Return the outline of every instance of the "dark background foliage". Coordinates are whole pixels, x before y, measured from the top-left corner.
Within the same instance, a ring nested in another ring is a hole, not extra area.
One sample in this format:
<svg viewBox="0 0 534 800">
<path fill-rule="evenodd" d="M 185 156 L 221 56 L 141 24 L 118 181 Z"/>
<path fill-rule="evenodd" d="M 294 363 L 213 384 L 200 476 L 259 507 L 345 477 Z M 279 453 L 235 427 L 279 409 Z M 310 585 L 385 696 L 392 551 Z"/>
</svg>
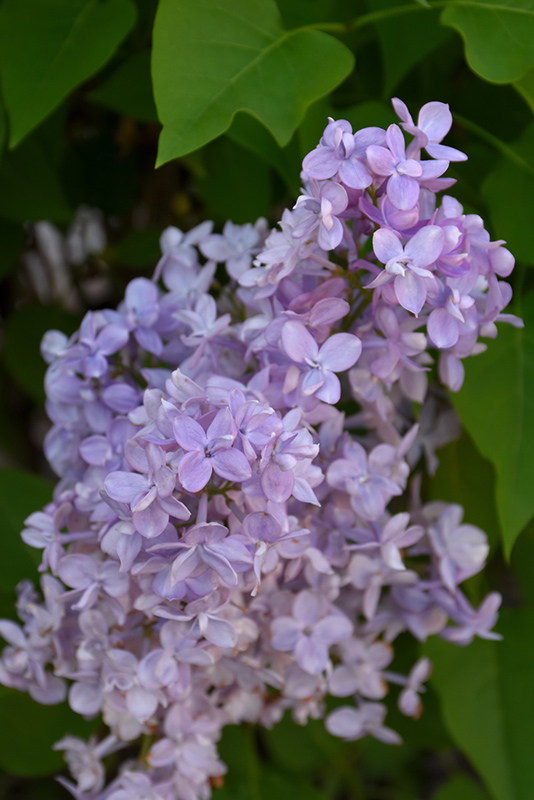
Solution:
<svg viewBox="0 0 534 800">
<path fill-rule="evenodd" d="M 470 161 L 450 167 L 458 182 L 452 192 L 470 213 L 481 213 L 495 239 L 504 238 L 516 257 L 514 311 L 525 319 L 525 331 L 502 327 L 486 353 L 467 362 L 465 387 L 452 400 L 465 428 L 462 438 L 442 450 L 437 476 L 424 490 L 427 497 L 463 503 L 467 521 L 486 529 L 492 548 L 487 573 L 471 580 L 466 588 L 475 603 L 490 588 L 503 592 L 502 643 L 479 641 L 464 649 L 436 639 L 420 647 L 406 636 L 400 639 L 394 667 L 412 663 L 419 649 L 433 659 L 435 667 L 419 722 L 402 719 L 391 696 L 388 723 L 402 734 L 405 744 L 396 749 L 371 740 L 348 744 L 332 739 L 317 720 L 301 728 L 287 718 L 272 731 L 228 728 L 220 747 L 230 772 L 214 800 L 290 800 L 416 800 L 530 800 L 533 791 L 534 677 L 534 309 L 534 122 L 534 0 L 408 0 L 219 0 L 4 0 L 0 1 L 0 311 L 2 326 L 0 345 L 0 616 L 14 618 L 14 585 L 36 574 L 36 561 L 18 536 L 25 517 L 50 499 L 53 479 L 40 452 L 46 425 L 39 342 L 46 329 L 75 330 L 85 309 L 115 306 L 133 275 L 150 275 L 158 255 L 159 233 L 170 224 L 186 230 L 203 220 L 248 222 L 263 214 L 273 225 L 298 192 L 301 158 L 316 145 L 329 116 L 348 119 L 354 128 L 395 122 L 389 98 L 401 96 L 414 114 L 425 101 L 449 102 L 456 122 L 446 142 L 467 152 Z M 64 706 L 42 707 L 20 694 L 0 687 L 0 799 L 58 800 L 67 794 L 49 777 L 63 768 L 61 756 L 49 747 L 66 732 L 88 736 L 100 723 L 81 720 Z"/>
</svg>

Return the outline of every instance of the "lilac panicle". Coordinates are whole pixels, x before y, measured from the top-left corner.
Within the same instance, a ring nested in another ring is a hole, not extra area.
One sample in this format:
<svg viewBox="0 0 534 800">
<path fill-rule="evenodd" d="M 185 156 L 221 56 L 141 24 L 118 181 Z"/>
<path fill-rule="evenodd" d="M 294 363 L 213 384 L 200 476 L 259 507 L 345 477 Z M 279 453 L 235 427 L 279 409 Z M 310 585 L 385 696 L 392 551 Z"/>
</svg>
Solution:
<svg viewBox="0 0 534 800">
<path fill-rule="evenodd" d="M 223 726 L 247 721 L 272 726 L 289 709 L 298 723 L 324 715 L 327 692 L 347 701 L 324 720 L 331 734 L 350 741 L 369 735 L 394 745 L 401 739 L 385 722 L 388 684 L 400 684 L 399 710 L 418 718 L 431 665 L 424 658 L 405 676 L 389 671 L 396 637 L 406 631 L 422 642 L 432 634 L 464 647 L 476 636 L 492 639 L 501 597 L 495 592 L 473 609 L 460 585 L 483 568 L 489 551 L 485 533 L 465 520 L 460 505 L 424 501 L 417 495 L 422 472 L 437 469 L 436 450 L 458 436 L 459 425 L 437 382 L 456 392 L 463 382 L 463 360 L 486 349 L 479 337 L 495 337 L 498 322 L 523 323 L 504 311 L 512 292 L 505 279 L 513 269 L 513 257 L 500 241 L 492 242 L 479 215 L 465 213 L 454 197 L 437 195 L 455 183 L 443 175 L 449 163 L 466 156 L 442 143 L 453 121 L 447 105 L 437 102 L 424 105 L 415 124 L 405 104 L 393 100 L 401 125 L 353 131 L 347 120 L 329 121 L 319 146 L 303 159 L 303 194 L 272 231 L 264 220 L 241 226 L 228 222 L 220 235 L 209 221 L 186 233 L 170 227 L 161 236 L 162 257 L 152 279 L 134 278 L 117 310 L 89 312 L 71 339 L 56 331 L 45 336 L 47 410 L 53 425 L 45 440 L 45 454 L 60 479 L 52 502 L 26 519 L 23 541 L 42 551 L 40 593 L 26 580 L 19 585 L 17 608 L 22 624 L 0 619 L 0 634 L 6 643 L 0 659 L 0 683 L 27 692 L 40 703 L 67 702 L 86 718 L 100 714 L 110 734 L 86 743 L 67 734 L 54 746 L 64 752 L 73 780 L 60 780 L 77 800 L 205 800 L 226 771 L 216 751 Z M 148 736 L 139 761 L 129 760 L 107 781 L 103 758 Z M 225 265 L 230 281 L 214 298 L 209 292 L 218 262 Z"/>
</svg>

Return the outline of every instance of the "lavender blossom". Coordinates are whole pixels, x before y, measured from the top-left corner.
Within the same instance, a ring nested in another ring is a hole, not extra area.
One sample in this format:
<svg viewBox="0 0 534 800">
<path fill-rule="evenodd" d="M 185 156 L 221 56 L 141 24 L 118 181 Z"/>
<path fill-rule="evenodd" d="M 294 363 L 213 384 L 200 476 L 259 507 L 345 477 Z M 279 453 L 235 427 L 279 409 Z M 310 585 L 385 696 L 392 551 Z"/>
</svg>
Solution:
<svg viewBox="0 0 534 800">
<path fill-rule="evenodd" d="M 299 723 L 324 715 L 326 694 L 349 699 L 325 718 L 326 729 L 349 742 L 368 735 L 395 745 L 401 738 L 385 724 L 388 684 L 400 685 L 400 712 L 418 718 L 431 664 L 419 659 L 407 676 L 388 671 L 401 632 L 423 641 L 434 634 L 463 647 L 477 636 L 492 640 L 501 597 L 494 591 L 475 609 L 461 590 L 462 582 L 482 570 L 489 551 L 485 533 L 468 522 L 457 504 L 427 503 L 417 495 L 427 458 L 429 473 L 437 468 L 437 449 L 458 437 L 458 424 L 439 381 L 455 392 L 462 385 L 465 359 L 486 349 L 478 338 L 496 336 L 498 323 L 523 324 L 504 310 L 512 295 L 506 279 L 514 260 L 501 241 L 492 242 L 480 216 L 465 213 L 454 197 L 436 195 L 455 182 L 442 176 L 449 163 L 465 156 L 441 143 L 452 123 L 448 105 L 435 102 L 422 107 L 416 125 L 402 101 L 393 100 L 409 143 L 398 125 L 353 132 L 347 120 L 329 121 L 319 146 L 303 159 L 304 193 L 272 232 L 261 219 L 253 226 L 227 223 L 220 235 L 209 221 L 187 233 L 169 227 L 161 236 L 162 257 L 152 279 L 133 279 L 118 310 L 89 312 L 72 338 L 51 331 L 45 338 L 47 410 L 52 422 L 44 452 L 60 479 L 53 502 L 28 517 L 22 538 L 41 553 L 41 595 L 25 580 L 17 589 L 20 624 L 0 619 L 0 634 L 6 643 L 0 658 L 0 684 L 28 692 L 40 704 L 67 701 L 75 712 L 90 718 L 100 713 L 109 733 L 85 743 L 67 734 L 54 747 L 63 750 L 74 781 L 60 780 L 77 800 L 206 800 L 225 772 L 216 750 L 223 727 L 245 721 L 272 726 L 288 709 Z M 128 758 L 108 781 L 103 759 L 127 744 Z M 224 262 L 232 283 L 209 295 L 217 262 Z M 140 749 L 141 736 L 151 736 L 148 754 Z"/>
</svg>

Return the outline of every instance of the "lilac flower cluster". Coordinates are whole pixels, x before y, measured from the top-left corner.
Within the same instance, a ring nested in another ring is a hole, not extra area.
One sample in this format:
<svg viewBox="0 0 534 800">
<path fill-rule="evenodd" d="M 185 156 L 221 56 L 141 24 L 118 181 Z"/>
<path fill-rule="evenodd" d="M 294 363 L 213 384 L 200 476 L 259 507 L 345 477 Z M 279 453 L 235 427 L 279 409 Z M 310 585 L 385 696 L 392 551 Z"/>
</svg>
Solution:
<svg viewBox="0 0 534 800">
<path fill-rule="evenodd" d="M 210 797 L 210 787 L 225 771 L 215 748 L 224 725 L 248 721 L 271 726 L 289 709 L 298 723 L 325 715 L 325 695 L 350 699 L 325 717 L 327 730 L 350 741 L 368 735 L 396 744 L 401 737 L 385 725 L 387 684 L 400 684 L 399 709 L 409 717 L 421 714 L 420 694 L 432 667 L 421 658 L 407 677 L 390 670 L 395 637 L 406 630 L 420 641 L 435 634 L 464 646 L 476 636 L 491 639 L 501 597 L 494 592 L 475 610 L 458 586 L 482 568 L 489 552 L 485 533 L 464 521 L 461 506 L 419 501 L 417 487 L 424 453 L 432 472 L 436 447 L 457 436 L 457 427 L 441 397 L 437 378 L 454 391 L 463 383 L 463 359 L 484 349 L 478 338 L 496 336 L 496 320 L 519 321 L 502 313 L 512 294 L 506 282 L 514 261 L 501 242 L 491 242 L 480 216 L 467 214 L 450 195 L 437 202 L 436 193 L 455 183 L 441 175 L 465 155 L 441 143 L 453 120 L 446 104 L 425 104 L 415 125 L 404 103 L 393 101 L 402 124 L 353 132 L 348 121 L 330 121 L 318 147 L 303 160 L 304 193 L 271 232 L 263 219 L 252 225 L 227 225 L 219 235 L 208 222 L 185 234 L 171 227 L 161 235 L 162 256 L 152 280 L 133 279 L 118 310 L 89 311 L 72 339 L 54 330 L 45 336 L 47 410 L 53 425 L 45 441 L 46 456 L 60 478 L 53 503 L 28 518 L 22 538 L 42 553 L 41 598 L 28 581 L 19 586 L 20 625 L 0 620 L 0 633 L 7 642 L 0 661 L 0 681 L 48 704 L 67 700 L 74 711 L 89 718 L 101 714 L 110 732 L 104 740 L 84 742 L 68 735 L 55 746 L 64 751 L 74 782 L 63 781 L 77 800 L 193 800 Z M 102 758 L 144 736 L 141 759 L 126 764 L 107 786 Z M 209 295 L 217 263 L 225 263 L 231 283 Z M 412 137 L 407 147 L 402 129 Z"/>
</svg>

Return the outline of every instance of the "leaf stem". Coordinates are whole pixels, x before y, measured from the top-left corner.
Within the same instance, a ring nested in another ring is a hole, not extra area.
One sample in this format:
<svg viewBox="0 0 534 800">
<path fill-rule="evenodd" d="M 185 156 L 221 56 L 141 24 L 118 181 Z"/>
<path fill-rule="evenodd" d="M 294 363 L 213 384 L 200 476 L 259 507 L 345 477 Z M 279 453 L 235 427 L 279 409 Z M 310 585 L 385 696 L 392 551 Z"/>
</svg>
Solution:
<svg viewBox="0 0 534 800">
<path fill-rule="evenodd" d="M 404 5 L 391 7 L 370 12 L 343 23 L 327 22 L 316 23 L 304 26 L 305 29 L 312 29 L 335 33 L 347 33 L 377 22 L 402 15 L 417 12 L 424 12 L 429 10 L 442 8 L 447 5 L 447 0 L 434 0 L 436 1 L 427 3 L 414 2 Z"/>
</svg>

